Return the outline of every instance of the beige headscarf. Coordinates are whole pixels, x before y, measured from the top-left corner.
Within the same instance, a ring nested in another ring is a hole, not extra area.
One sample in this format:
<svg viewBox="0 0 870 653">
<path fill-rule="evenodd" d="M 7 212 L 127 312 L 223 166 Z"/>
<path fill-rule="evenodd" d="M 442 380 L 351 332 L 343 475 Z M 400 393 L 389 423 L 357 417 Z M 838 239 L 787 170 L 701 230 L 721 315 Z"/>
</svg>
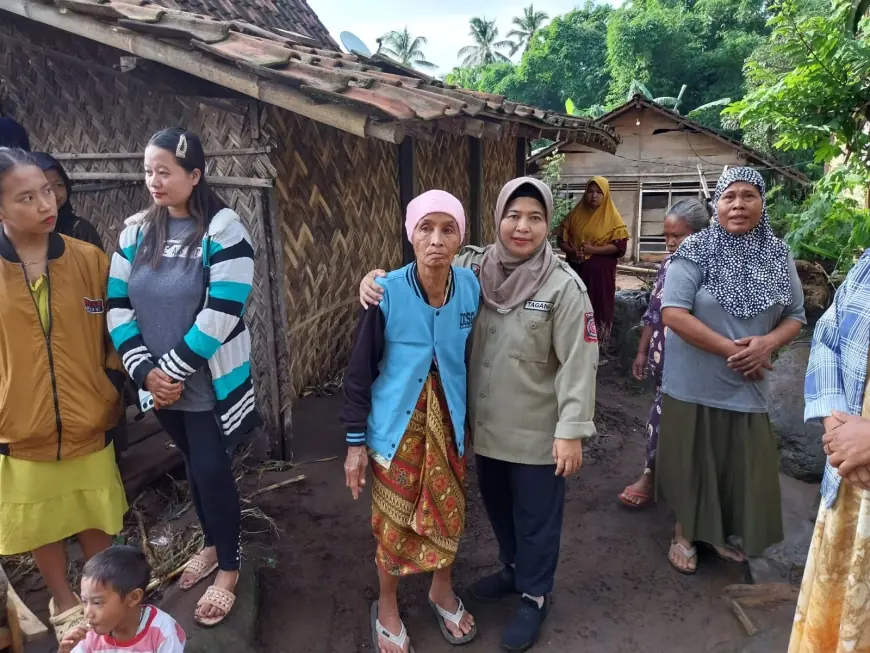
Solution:
<svg viewBox="0 0 870 653">
<path fill-rule="evenodd" d="M 484 303 L 492 309 L 503 312 L 509 311 L 531 298 L 543 285 L 559 262 L 552 250 L 547 239 L 527 258 L 522 258 L 511 253 L 501 240 L 499 228 L 509 202 L 516 191 L 525 185 L 532 185 L 544 199 L 549 232 L 549 222 L 553 216 L 554 204 L 552 194 L 548 186 L 539 180 L 529 177 L 521 177 L 508 182 L 500 192 L 494 217 L 497 237 L 496 243 L 486 251 L 482 261 L 479 277 Z"/>
</svg>

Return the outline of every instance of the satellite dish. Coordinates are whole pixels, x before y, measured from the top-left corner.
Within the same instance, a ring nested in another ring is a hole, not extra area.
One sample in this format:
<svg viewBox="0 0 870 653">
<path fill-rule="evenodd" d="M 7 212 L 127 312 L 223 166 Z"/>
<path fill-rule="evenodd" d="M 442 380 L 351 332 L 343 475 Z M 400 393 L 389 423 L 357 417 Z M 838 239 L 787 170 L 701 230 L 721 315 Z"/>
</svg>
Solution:
<svg viewBox="0 0 870 653">
<path fill-rule="evenodd" d="M 373 56 L 370 50 L 361 39 L 354 34 L 348 31 L 344 31 L 340 33 L 340 40 L 348 52 L 367 57 Z"/>
</svg>

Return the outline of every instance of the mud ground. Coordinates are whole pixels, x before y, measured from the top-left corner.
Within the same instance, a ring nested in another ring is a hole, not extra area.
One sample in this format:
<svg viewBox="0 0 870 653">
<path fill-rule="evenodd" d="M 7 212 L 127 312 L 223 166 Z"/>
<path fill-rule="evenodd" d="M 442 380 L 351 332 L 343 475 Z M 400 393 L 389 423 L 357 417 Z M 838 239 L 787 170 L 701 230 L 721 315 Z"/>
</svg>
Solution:
<svg viewBox="0 0 870 653">
<path fill-rule="evenodd" d="M 762 632 L 749 639 L 720 594 L 727 584 L 747 582 L 747 568 L 725 563 L 702 550 L 698 575 L 684 578 L 668 565 L 667 552 L 673 521 L 665 505 L 637 513 L 620 506 L 616 495 L 641 472 L 644 458 L 643 430 L 651 396 L 605 367 L 600 374 L 596 418 L 599 434 L 586 448 L 584 468 L 569 481 L 560 566 L 557 575 L 554 606 L 536 651 L 558 653 L 785 653 L 793 610 L 791 606 L 753 617 Z M 259 575 L 261 589 L 257 649 L 269 653 L 372 653 L 369 607 L 378 590 L 370 525 L 370 494 L 354 502 L 343 483 L 343 436 L 337 420 L 340 396 L 302 398 L 294 412 L 294 454 L 297 465 L 291 470 L 246 476 L 241 483 L 241 495 L 304 472 L 305 481 L 257 497 L 253 503 L 276 521 L 280 534 L 269 533 L 261 521 L 245 520 L 246 548 L 266 561 Z M 474 468 L 469 471 L 469 515 L 454 579 L 460 595 L 474 579 L 497 568 L 497 547 L 477 494 Z M 406 625 L 417 653 L 446 653 L 453 650 L 442 638 L 427 603 L 427 578 L 409 578 L 400 589 L 400 602 Z M 479 636 L 464 653 L 499 651 L 500 631 L 516 605 L 511 599 L 497 606 L 482 606 L 465 599 L 479 625 Z M 20 588 L 29 606 L 47 623 L 47 595 L 39 577 L 32 574 Z M 28 653 L 50 653 L 50 636 L 28 646 Z M 334 455 L 338 459 L 327 462 L 311 462 Z M 189 510 L 183 520 L 194 518 Z"/>
<path fill-rule="evenodd" d="M 622 508 L 615 497 L 642 470 L 644 451 L 642 434 L 650 396 L 605 370 L 600 377 L 596 421 L 601 435 L 587 448 L 584 469 L 569 482 L 562 550 L 553 610 L 536 651 L 559 653 L 707 653 L 735 653 L 752 650 L 785 651 L 792 607 L 762 617 L 763 631 L 751 641 L 720 596 L 723 586 L 746 581 L 746 570 L 702 552 L 699 573 L 690 579 L 673 571 L 666 560 L 673 520 L 663 505 L 638 514 Z M 373 558 L 374 545 L 369 526 L 369 495 L 355 503 L 344 486 L 341 460 L 302 466 L 308 481 L 285 492 L 266 495 L 262 507 L 285 528 L 283 536 L 272 541 L 277 561 L 274 569 L 262 574 L 261 649 L 273 653 L 349 653 L 373 651 L 368 609 L 378 590 Z M 299 462 L 344 453 L 337 418 L 338 398 L 327 397 L 302 400 L 294 416 L 294 430 L 299 436 L 293 447 Z M 475 474 L 470 472 L 470 504 L 467 528 L 454 577 L 460 592 L 476 578 L 497 568 L 497 547 L 477 495 Z M 411 578 L 400 589 L 400 604 L 411 639 L 418 653 L 445 653 L 453 649 L 443 640 L 427 604 L 427 579 Z M 479 622 L 478 640 L 463 648 L 468 653 L 499 650 L 500 632 L 515 604 L 510 600 L 498 606 L 482 606 L 465 600 Z"/>
</svg>

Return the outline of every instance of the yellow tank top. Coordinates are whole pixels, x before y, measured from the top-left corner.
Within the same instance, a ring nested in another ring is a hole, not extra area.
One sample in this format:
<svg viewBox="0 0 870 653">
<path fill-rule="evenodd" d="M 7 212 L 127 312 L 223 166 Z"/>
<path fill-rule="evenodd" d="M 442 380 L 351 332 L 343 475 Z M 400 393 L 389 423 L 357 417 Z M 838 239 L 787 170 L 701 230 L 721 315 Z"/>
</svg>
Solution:
<svg viewBox="0 0 870 653">
<path fill-rule="evenodd" d="M 49 282 L 46 275 L 43 275 L 30 285 L 30 292 L 36 304 L 42 327 L 45 334 L 47 334 L 49 329 L 50 319 L 49 292 Z"/>
</svg>

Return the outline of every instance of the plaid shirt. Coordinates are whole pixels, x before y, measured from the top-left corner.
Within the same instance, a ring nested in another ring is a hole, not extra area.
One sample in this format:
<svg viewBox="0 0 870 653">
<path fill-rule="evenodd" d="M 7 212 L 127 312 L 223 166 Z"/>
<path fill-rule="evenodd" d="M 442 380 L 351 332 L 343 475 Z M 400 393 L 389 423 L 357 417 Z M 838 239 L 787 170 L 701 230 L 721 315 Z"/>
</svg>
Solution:
<svg viewBox="0 0 870 653">
<path fill-rule="evenodd" d="M 833 410 L 857 415 L 861 414 L 866 385 L 870 342 L 870 250 L 867 250 L 850 272 L 836 294 L 834 302 L 816 325 L 805 383 L 805 421 L 818 420 L 831 416 Z M 841 479 L 837 471 L 828 462 L 825 469 L 821 490 L 825 504 L 829 509 L 835 502 Z"/>
</svg>

